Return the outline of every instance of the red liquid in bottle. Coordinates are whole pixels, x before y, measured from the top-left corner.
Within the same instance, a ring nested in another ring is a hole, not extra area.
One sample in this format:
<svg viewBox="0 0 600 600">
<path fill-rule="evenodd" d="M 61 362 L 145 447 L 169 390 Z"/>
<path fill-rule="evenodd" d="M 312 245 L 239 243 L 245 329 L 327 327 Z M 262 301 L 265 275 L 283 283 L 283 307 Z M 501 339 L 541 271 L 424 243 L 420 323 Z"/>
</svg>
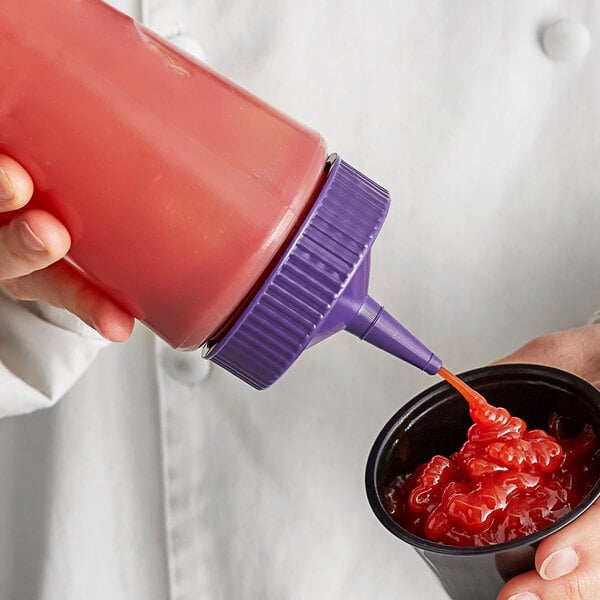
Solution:
<svg viewBox="0 0 600 600">
<path fill-rule="evenodd" d="M 65 223 L 74 241 L 68 257 L 96 284 L 175 347 L 194 348 L 216 334 L 256 285 L 308 211 L 324 175 L 326 152 L 321 136 L 280 113 L 99 0 L 2 0 L 0 7 L 0 38 L 3 44 L 0 65 L 0 150 L 21 162 L 33 177 L 36 191 L 32 205 L 51 211 Z"/>
<path fill-rule="evenodd" d="M 404 527 L 415 534 L 437 542 L 453 545 L 489 545 L 512 540 L 532 533 L 552 523 L 575 507 L 596 482 L 600 474 L 597 439 L 592 429 L 587 424 L 576 438 L 569 438 L 564 434 L 563 418 L 552 414 L 549 425 L 549 433 L 541 430 L 528 430 L 523 420 L 513 416 L 504 408 L 491 406 L 483 397 L 443 367 L 439 374 L 458 390 L 467 400 L 474 423 L 468 431 L 467 440 L 460 450 L 449 457 L 435 456 L 427 463 L 420 466 L 410 476 L 397 478 L 386 491 L 386 504 L 391 515 Z"/>
</svg>

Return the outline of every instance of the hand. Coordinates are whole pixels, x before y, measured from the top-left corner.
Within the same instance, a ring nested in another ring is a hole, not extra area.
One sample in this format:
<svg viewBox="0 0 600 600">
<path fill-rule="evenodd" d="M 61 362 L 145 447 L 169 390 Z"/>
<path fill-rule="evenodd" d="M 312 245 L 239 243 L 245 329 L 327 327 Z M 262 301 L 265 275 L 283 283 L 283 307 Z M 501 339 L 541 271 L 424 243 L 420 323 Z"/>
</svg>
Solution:
<svg viewBox="0 0 600 600">
<path fill-rule="evenodd" d="M 598 501 L 581 516 L 568 526 L 541 542 L 536 552 L 535 561 L 536 570 L 515 577 L 506 584 L 498 595 L 498 600 L 597 600 L 600 596 L 600 501 Z M 518 362 L 543 364 L 569 371 L 600 387 L 600 324 L 594 324 L 534 339 L 518 350 L 498 362 Z"/>
<path fill-rule="evenodd" d="M 535 338 L 513 353 L 495 362 L 498 363 L 527 363 L 540 364 L 557 368 L 571 372 L 600 388 L 600 323 L 550 334 Z"/>
<path fill-rule="evenodd" d="M 64 260 L 61 260 L 69 250 L 71 241 L 68 231 L 54 216 L 40 209 L 29 209 L 20 212 L 8 220 L 4 214 L 0 229 L 0 286 L 16 298 L 22 300 L 41 300 L 72 312 L 108 339 L 115 341 L 122 341 L 128 338 L 133 328 L 133 318 L 114 302 L 105 296 Z M 6 213 L 24 207 L 29 201 L 33 192 L 33 184 L 29 175 L 16 161 L 0 154 L 0 213 Z"/>
</svg>

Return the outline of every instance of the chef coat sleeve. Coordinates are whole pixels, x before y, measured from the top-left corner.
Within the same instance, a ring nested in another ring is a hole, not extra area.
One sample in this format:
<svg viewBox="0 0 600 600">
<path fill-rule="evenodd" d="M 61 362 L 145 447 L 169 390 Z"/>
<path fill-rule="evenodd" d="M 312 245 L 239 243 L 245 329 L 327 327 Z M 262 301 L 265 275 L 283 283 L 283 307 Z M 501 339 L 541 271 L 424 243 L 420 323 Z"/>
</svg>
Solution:
<svg viewBox="0 0 600 600">
<path fill-rule="evenodd" d="M 103 347 L 109 343 L 93 330 L 68 312 L 40 302 L 29 302 L 17 301 L 4 292 L 0 292 L 0 418 L 12 415 L 22 414 L 51 406 L 61 398 L 85 371 Z"/>
</svg>

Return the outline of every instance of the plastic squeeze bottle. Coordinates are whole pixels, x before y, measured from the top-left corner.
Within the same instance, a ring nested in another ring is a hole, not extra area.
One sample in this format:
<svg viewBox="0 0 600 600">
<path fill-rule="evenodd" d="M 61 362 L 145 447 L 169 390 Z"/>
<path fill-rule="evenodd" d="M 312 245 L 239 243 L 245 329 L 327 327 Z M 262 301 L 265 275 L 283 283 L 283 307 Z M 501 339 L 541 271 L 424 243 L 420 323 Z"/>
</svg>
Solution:
<svg viewBox="0 0 600 600">
<path fill-rule="evenodd" d="M 261 390 L 283 375 L 304 349 L 343 328 L 434 375 L 442 362 L 367 295 L 370 248 L 387 214 L 389 193 L 334 155 L 328 156 L 320 135 L 290 119 L 100 0 L 2 0 L 0 7 L 0 150 L 21 162 L 34 178 L 35 192 L 31 205 L 50 211 L 64 223 L 73 238 L 68 260 L 106 293 L 175 348 L 192 349 L 203 346 L 205 356 Z"/>
</svg>

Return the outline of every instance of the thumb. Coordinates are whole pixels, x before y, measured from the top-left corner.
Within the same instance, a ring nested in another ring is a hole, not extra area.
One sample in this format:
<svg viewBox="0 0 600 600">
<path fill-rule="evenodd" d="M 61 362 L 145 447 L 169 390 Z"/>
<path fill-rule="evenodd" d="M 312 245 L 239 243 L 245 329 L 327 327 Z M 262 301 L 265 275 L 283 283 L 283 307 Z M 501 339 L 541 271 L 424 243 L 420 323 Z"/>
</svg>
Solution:
<svg viewBox="0 0 600 600">
<path fill-rule="evenodd" d="M 596 502 L 582 515 L 571 524 L 542 541 L 536 552 L 535 562 L 536 570 L 516 577 L 506 584 L 498 596 L 498 600 L 518 598 L 538 598 L 546 600 L 597 600 L 600 587 L 600 513 L 600 503 Z"/>
</svg>

